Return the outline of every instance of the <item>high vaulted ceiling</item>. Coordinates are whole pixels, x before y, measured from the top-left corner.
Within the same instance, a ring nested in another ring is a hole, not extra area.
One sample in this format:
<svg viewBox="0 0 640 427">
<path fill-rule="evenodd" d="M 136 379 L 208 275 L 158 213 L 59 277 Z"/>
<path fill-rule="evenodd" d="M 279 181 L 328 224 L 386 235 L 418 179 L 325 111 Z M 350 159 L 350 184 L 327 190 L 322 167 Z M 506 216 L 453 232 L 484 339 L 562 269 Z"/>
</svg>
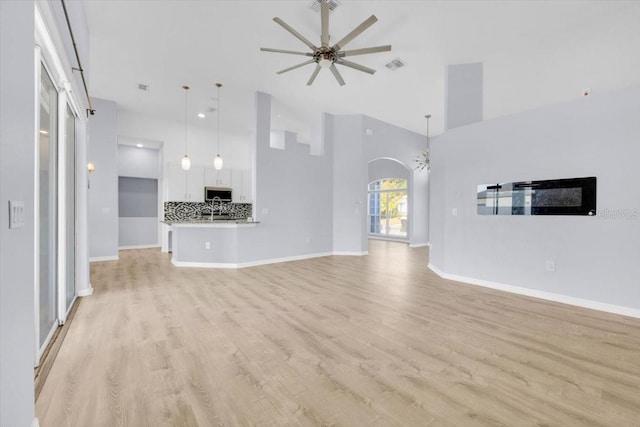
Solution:
<svg viewBox="0 0 640 427">
<path fill-rule="evenodd" d="M 582 88 L 590 87 L 594 94 L 640 83 L 640 1 L 369 1 L 343 0 L 330 17 L 331 41 L 337 41 L 373 13 L 380 20 L 351 43 L 348 49 L 391 44 L 393 51 L 352 58 L 356 62 L 378 70 L 374 76 L 343 67 L 339 68 L 347 84 L 341 88 L 327 69 L 322 71 L 311 88 L 305 85 L 314 68 L 310 65 L 278 76 L 275 72 L 303 61 L 304 57 L 259 51 L 260 46 L 304 51 L 307 47 L 271 20 L 277 15 L 313 42 L 320 44 L 320 14 L 311 8 L 312 0 L 267 1 L 155 0 L 130 1 L 94 0 L 85 2 L 91 40 L 90 89 L 92 96 L 113 100 L 124 110 L 182 122 L 185 108 L 182 85 L 190 84 L 189 115 L 194 126 L 215 127 L 215 115 L 205 111 L 216 106 L 215 82 L 221 82 L 221 126 L 230 130 L 251 131 L 255 90 L 271 93 L 275 98 L 274 125 L 298 130 L 318 120 L 322 111 L 341 114 L 361 113 L 425 134 L 425 113 L 432 114 L 431 135 L 444 131 L 445 67 L 451 63 L 484 62 L 485 97 L 484 101 L 485 119 L 580 96 Z M 395 72 L 387 69 L 384 64 L 398 57 L 408 64 Z M 196 117 L 197 111 L 209 114 L 204 120 Z M 149 91 L 139 91 L 138 84 L 149 85 Z"/>
</svg>

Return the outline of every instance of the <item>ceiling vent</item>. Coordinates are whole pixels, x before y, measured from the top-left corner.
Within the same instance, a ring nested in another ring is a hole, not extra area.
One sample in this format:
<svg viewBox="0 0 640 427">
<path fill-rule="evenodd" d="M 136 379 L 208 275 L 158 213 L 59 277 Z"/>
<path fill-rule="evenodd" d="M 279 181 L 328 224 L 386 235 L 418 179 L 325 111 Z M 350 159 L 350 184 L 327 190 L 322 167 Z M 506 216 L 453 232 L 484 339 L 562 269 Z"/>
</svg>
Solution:
<svg viewBox="0 0 640 427">
<path fill-rule="evenodd" d="M 138 89 L 142 91 L 147 91 L 149 90 L 149 86 L 144 84 L 140 84 L 140 82 L 138 85 Z"/>
<path fill-rule="evenodd" d="M 209 107 L 207 111 L 210 113 L 212 113 L 216 111 L 216 108 L 212 107 Z"/>
<path fill-rule="evenodd" d="M 320 13 L 320 7 L 321 3 L 326 2 L 329 6 L 329 11 L 331 12 L 335 10 L 339 5 L 340 7 L 340 2 L 336 0 L 312 0 L 310 7 L 313 10 L 318 13 Z"/>
<path fill-rule="evenodd" d="M 396 71 L 396 70 L 405 66 L 406 64 L 405 62 L 398 58 L 397 58 L 384 65 L 392 71 Z"/>
</svg>

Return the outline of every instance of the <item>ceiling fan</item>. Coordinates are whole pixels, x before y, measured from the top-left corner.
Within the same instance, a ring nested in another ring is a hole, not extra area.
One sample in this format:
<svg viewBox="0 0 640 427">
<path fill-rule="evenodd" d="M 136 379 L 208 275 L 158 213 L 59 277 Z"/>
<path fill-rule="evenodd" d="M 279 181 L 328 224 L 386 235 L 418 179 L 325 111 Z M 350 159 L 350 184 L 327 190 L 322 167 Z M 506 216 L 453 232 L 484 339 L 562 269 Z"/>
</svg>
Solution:
<svg viewBox="0 0 640 427">
<path fill-rule="evenodd" d="M 380 46 L 348 50 L 342 50 L 347 44 L 367 29 L 377 21 L 376 15 L 372 15 L 331 47 L 329 43 L 329 3 L 325 0 L 321 1 L 321 46 L 315 45 L 281 19 L 277 17 L 273 18 L 274 21 L 301 41 L 310 48 L 312 52 L 303 52 L 279 49 L 261 48 L 261 51 L 299 55 L 311 57 L 309 60 L 277 72 L 278 75 L 307 65 L 315 63 L 316 67 L 306 85 L 312 85 L 318 74 L 322 68 L 329 68 L 341 87 L 346 83 L 337 68 L 336 64 L 355 69 L 372 75 L 377 70 L 346 60 L 345 57 L 382 52 L 391 50 L 391 45 Z"/>
</svg>

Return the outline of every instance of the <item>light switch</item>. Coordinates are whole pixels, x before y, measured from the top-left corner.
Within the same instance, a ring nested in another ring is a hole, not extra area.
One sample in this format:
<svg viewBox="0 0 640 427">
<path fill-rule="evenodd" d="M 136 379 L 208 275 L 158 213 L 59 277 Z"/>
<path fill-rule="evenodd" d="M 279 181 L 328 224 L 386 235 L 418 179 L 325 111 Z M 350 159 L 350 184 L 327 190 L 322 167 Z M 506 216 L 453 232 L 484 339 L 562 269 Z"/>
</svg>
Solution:
<svg viewBox="0 0 640 427">
<path fill-rule="evenodd" d="M 261 211 L 263 215 L 268 215 L 268 208 L 264 207 L 263 207 Z"/>
<path fill-rule="evenodd" d="M 9 201 L 9 228 L 13 229 L 14 228 L 19 228 L 24 227 L 24 201 Z"/>
<path fill-rule="evenodd" d="M 453 208 L 452 211 L 452 216 L 456 216 L 458 215 L 458 211 L 457 208 Z"/>
</svg>

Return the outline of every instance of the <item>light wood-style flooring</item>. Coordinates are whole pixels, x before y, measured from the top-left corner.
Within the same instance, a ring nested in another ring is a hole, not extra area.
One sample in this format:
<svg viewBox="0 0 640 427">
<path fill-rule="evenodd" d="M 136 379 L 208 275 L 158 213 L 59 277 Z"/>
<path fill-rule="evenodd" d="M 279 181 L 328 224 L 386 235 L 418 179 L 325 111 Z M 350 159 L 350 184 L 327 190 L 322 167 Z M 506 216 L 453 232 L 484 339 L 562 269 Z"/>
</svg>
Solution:
<svg viewBox="0 0 640 427">
<path fill-rule="evenodd" d="M 411 249 L 403 244 L 371 240 L 369 257 L 329 257 L 235 270 L 175 268 L 170 262 L 170 256 L 153 249 L 121 251 L 119 261 L 95 263 L 90 266 L 94 295 L 83 299 L 35 407 L 42 427 L 189 426 L 589 426 L 640 427 L 640 320 L 558 304 L 443 280 L 427 269 L 427 248 Z"/>
</svg>

